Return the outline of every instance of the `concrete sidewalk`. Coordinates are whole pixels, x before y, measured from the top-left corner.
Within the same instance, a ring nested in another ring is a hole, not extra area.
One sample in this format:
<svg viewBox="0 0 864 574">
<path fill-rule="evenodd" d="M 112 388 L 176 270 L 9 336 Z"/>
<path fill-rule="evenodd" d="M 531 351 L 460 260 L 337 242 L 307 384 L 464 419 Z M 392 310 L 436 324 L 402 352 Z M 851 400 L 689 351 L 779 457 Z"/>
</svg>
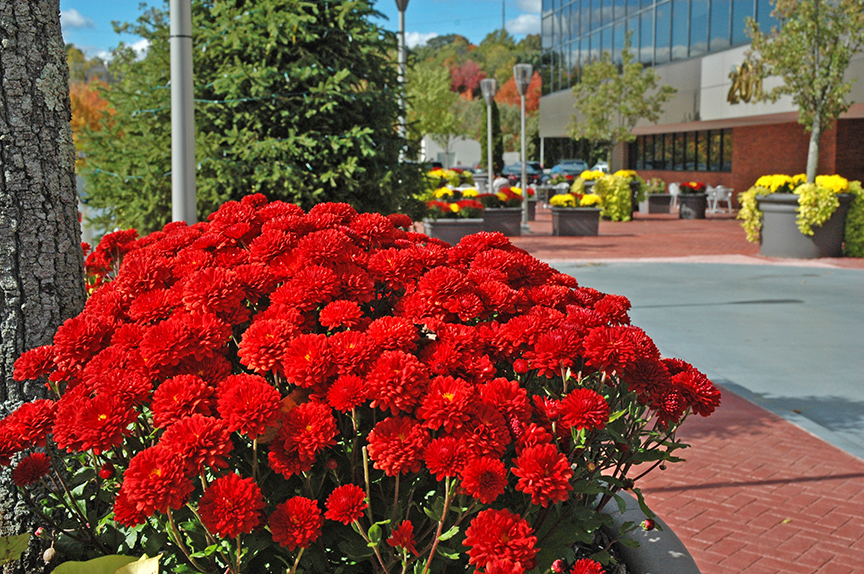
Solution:
<svg viewBox="0 0 864 574">
<path fill-rule="evenodd" d="M 747 243 L 739 223 L 727 214 L 700 221 L 682 221 L 673 215 L 641 216 L 629 223 L 601 222 L 599 237 L 583 238 L 551 237 L 551 214 L 541 209 L 529 235 L 511 241 L 574 277 L 583 285 L 631 298 L 633 323 L 647 331 L 665 356 L 678 356 L 694 364 L 724 389 L 722 406 L 709 418 L 689 418 L 678 435 L 693 447 L 683 452 L 686 461 L 648 475 L 641 484 L 649 505 L 674 529 L 692 553 L 703 574 L 864 573 L 864 344 L 864 259 L 787 260 L 758 257 L 758 245 Z"/>
</svg>

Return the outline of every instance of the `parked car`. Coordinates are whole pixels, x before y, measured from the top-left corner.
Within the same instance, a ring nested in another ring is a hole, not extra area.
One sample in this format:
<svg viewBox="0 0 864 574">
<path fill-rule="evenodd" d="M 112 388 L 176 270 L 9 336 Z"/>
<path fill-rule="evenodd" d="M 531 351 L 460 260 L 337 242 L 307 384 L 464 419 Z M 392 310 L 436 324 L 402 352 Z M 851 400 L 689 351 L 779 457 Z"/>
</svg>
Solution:
<svg viewBox="0 0 864 574">
<path fill-rule="evenodd" d="M 521 180 L 521 173 L 522 168 L 521 163 L 506 165 L 503 170 L 503 175 L 509 179 L 512 185 L 518 185 Z M 529 184 L 535 184 L 540 182 L 543 175 L 542 170 L 532 166 L 532 163 L 526 163 L 526 179 Z"/>
<path fill-rule="evenodd" d="M 597 170 L 601 171 L 604 173 L 609 173 L 609 166 L 607 162 L 604 161 L 598 162 L 591 168 L 592 172 Z"/>
<path fill-rule="evenodd" d="M 549 173 L 542 178 L 544 182 L 548 181 L 559 175 L 562 175 L 571 179 L 576 177 L 587 169 L 587 165 L 582 159 L 569 159 L 565 160 L 562 160 L 550 169 Z"/>
</svg>

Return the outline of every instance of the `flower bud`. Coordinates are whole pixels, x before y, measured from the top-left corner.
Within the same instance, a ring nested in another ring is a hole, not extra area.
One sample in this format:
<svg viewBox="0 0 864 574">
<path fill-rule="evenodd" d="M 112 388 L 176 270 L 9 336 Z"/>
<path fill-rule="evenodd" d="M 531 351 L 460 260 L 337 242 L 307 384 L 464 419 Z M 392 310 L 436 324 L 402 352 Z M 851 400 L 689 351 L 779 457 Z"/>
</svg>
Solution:
<svg viewBox="0 0 864 574">
<path fill-rule="evenodd" d="M 655 527 L 655 521 L 651 519 L 647 519 L 643 521 L 642 520 L 641 527 L 643 530 L 648 531 L 653 530 Z"/>
<path fill-rule="evenodd" d="M 43 561 L 48 564 L 55 559 L 57 553 L 53 547 L 46 549 L 43 553 Z"/>
<path fill-rule="evenodd" d="M 523 359 L 516 359 L 513 363 L 513 368 L 516 373 L 523 374 L 529 372 L 529 366 L 528 362 Z"/>
<path fill-rule="evenodd" d="M 115 473 L 114 465 L 109 462 L 104 463 L 99 471 L 99 475 L 102 479 L 107 480 L 113 477 Z"/>
<path fill-rule="evenodd" d="M 561 559 L 558 559 L 553 562 L 551 566 L 553 572 L 557 574 L 564 573 L 567 569 L 567 565 L 565 561 Z"/>
<path fill-rule="evenodd" d="M 338 467 L 338 462 L 334 459 L 328 459 L 326 463 L 327 468 L 331 470 L 336 470 Z"/>
</svg>

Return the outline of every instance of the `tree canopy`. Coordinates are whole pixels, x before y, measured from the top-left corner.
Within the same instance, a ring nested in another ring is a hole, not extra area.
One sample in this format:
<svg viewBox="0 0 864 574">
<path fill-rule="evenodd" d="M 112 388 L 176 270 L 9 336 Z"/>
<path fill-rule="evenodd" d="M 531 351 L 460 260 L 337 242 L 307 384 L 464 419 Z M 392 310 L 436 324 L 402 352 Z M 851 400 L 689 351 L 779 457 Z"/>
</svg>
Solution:
<svg viewBox="0 0 864 574">
<path fill-rule="evenodd" d="M 622 52 L 622 63 L 620 67 L 613 62 L 610 52 L 602 52 L 600 59 L 585 66 L 582 71 L 581 81 L 574 85 L 573 90 L 577 114 L 572 117 L 569 131 L 574 139 L 586 139 L 597 145 L 606 147 L 608 160 L 611 166 L 611 152 L 617 143 L 635 140 L 632 130 L 640 119 L 656 122 L 662 109 L 663 104 L 671 98 L 677 90 L 665 84 L 658 89 L 658 77 L 655 71 L 634 60 L 629 34 Z"/>
<path fill-rule="evenodd" d="M 853 79 L 846 79 L 845 74 L 853 55 L 864 46 L 864 0 L 771 0 L 775 5 L 774 15 L 781 25 L 766 34 L 752 18 L 748 22 L 748 32 L 753 40 L 750 58 L 760 76 L 778 76 L 783 79 L 783 84 L 757 95 L 757 99 L 775 101 L 783 95 L 790 94 L 799 111 L 799 121 L 811 133 L 806 172 L 808 182 L 813 183 L 817 172 L 819 141 L 823 130 L 830 128 L 839 115 L 848 110 L 851 103 L 846 100 Z"/>
<path fill-rule="evenodd" d="M 399 162 L 399 153 L 407 143 L 397 135 L 400 89 L 394 60 L 396 36 L 371 23 L 371 2 L 335 0 L 325 3 L 296 0 L 192 0 L 198 210 L 202 217 L 222 203 L 255 191 L 308 208 L 321 201 L 342 201 L 362 211 L 404 211 L 412 215 L 417 205 L 411 197 L 418 181 L 416 169 Z M 118 81 L 103 93 L 115 115 L 101 130 L 84 130 L 83 148 L 87 155 L 86 179 L 90 206 L 104 209 L 110 226 L 133 226 L 146 233 L 170 221 L 170 59 L 167 2 L 165 8 L 146 10 L 137 22 L 117 28 L 147 39 L 151 45 L 142 60 L 127 46 L 116 51 L 111 71 Z"/>
</svg>

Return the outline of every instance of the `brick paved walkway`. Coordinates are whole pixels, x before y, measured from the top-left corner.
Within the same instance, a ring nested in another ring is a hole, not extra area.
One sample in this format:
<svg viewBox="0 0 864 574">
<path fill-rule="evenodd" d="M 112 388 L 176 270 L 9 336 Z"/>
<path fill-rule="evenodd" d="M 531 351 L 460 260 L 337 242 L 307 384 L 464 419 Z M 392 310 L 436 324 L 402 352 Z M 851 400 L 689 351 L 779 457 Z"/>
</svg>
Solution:
<svg viewBox="0 0 864 574">
<path fill-rule="evenodd" d="M 693 447 L 682 452 L 686 461 L 648 475 L 641 482 L 648 504 L 669 524 L 692 553 L 703 574 L 864 574 L 864 462 L 724 389 L 723 405 L 709 418 L 693 417 L 684 424 L 680 436 Z M 790 260 L 758 257 L 758 245 L 746 242 L 740 223 L 727 214 L 700 221 L 678 220 L 676 215 L 637 215 L 636 221 L 625 223 L 601 222 L 599 237 L 577 238 L 551 237 L 551 213 L 540 209 L 531 234 L 511 241 L 543 260 L 578 260 L 587 261 L 645 259 L 864 268 L 863 259 Z"/>
</svg>

